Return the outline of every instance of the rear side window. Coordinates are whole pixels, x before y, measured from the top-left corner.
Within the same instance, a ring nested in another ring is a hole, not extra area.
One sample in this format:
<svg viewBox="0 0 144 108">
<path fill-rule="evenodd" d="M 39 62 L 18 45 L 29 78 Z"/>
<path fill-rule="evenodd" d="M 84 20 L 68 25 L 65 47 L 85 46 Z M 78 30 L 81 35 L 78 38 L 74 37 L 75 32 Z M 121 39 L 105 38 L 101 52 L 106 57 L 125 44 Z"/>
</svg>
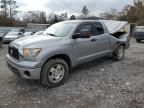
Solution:
<svg viewBox="0 0 144 108">
<path fill-rule="evenodd" d="M 94 23 L 93 25 L 92 23 L 92 32 L 93 36 L 104 34 L 104 30 L 102 24 L 98 23 Z"/>
<path fill-rule="evenodd" d="M 91 31 L 91 24 L 83 24 L 81 25 L 76 29 L 75 33 L 80 33 L 80 31 L 85 30 Z"/>
</svg>

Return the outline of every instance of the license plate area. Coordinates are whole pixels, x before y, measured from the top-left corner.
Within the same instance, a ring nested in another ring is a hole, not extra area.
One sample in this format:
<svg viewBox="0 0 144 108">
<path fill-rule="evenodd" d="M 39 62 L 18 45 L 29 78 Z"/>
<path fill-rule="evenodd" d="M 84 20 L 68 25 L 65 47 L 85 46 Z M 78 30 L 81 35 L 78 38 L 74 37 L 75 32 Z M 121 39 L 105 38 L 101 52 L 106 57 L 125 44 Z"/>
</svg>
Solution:
<svg viewBox="0 0 144 108">
<path fill-rule="evenodd" d="M 20 77 L 20 72 L 15 68 L 8 63 L 7 63 L 10 70 L 15 74 Z"/>
</svg>

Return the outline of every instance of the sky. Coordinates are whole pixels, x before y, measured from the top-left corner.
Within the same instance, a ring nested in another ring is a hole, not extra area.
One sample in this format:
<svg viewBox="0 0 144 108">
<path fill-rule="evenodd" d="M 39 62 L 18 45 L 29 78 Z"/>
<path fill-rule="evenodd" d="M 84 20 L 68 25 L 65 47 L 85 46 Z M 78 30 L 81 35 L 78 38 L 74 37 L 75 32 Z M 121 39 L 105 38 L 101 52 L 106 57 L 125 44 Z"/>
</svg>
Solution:
<svg viewBox="0 0 144 108">
<path fill-rule="evenodd" d="M 90 14 L 97 15 L 98 17 L 99 13 L 108 11 L 109 10 L 112 8 L 114 8 L 118 10 L 121 10 L 125 5 L 129 4 L 133 4 L 133 0 L 16 0 L 19 7 L 19 10 L 23 12 L 25 12 L 31 10 L 38 11 L 36 10 L 44 11 L 48 14 L 52 13 L 56 13 L 58 14 L 64 12 L 68 12 L 68 15 L 76 14 L 76 15 L 80 14 L 83 6 L 86 5 L 90 12 Z"/>
</svg>

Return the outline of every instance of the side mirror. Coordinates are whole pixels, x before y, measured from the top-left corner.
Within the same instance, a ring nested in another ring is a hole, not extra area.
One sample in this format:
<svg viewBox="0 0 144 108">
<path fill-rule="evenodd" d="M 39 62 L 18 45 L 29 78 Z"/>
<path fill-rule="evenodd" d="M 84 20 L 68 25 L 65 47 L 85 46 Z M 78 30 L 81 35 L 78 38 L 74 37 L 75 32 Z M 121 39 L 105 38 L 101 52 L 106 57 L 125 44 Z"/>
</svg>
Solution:
<svg viewBox="0 0 144 108">
<path fill-rule="evenodd" d="M 21 31 L 20 33 L 19 31 L 18 36 L 22 37 L 24 35 Z"/>
<path fill-rule="evenodd" d="M 80 33 L 75 33 L 72 37 L 72 39 L 75 39 L 80 38 Z"/>
<path fill-rule="evenodd" d="M 79 32 L 81 33 L 75 33 L 72 38 L 74 39 L 81 38 L 90 38 L 90 33 L 88 29 L 84 29 Z"/>
</svg>

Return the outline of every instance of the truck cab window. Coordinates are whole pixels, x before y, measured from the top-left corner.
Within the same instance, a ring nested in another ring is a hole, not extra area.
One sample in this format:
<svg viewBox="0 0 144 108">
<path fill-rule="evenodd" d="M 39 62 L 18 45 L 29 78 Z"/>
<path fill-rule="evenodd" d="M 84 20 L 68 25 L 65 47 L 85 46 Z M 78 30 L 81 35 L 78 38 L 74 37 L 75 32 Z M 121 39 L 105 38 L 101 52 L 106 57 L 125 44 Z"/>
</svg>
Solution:
<svg viewBox="0 0 144 108">
<path fill-rule="evenodd" d="M 80 31 L 85 30 L 91 31 L 91 25 L 89 24 L 82 24 L 84 25 L 80 25 L 76 30 L 75 33 L 80 33 Z"/>
<path fill-rule="evenodd" d="M 93 36 L 104 34 L 104 30 L 102 25 L 99 23 L 94 23 L 96 24 L 92 24 L 92 32 Z"/>
</svg>

